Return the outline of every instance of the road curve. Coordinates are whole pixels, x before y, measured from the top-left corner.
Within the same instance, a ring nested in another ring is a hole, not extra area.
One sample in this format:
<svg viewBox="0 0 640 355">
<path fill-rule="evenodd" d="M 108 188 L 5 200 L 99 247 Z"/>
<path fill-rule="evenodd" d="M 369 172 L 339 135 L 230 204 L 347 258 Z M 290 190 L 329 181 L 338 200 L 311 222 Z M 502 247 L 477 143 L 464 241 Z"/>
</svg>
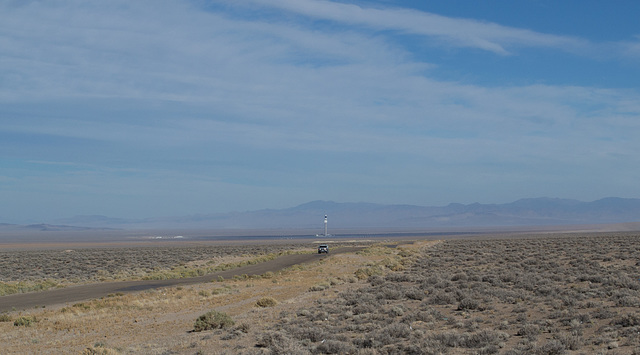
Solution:
<svg viewBox="0 0 640 355">
<path fill-rule="evenodd" d="M 298 254 L 284 255 L 266 262 L 205 275 L 199 277 L 163 280 L 147 280 L 107 282 L 75 286 L 38 292 L 15 294 L 0 297 L 0 312 L 32 309 L 38 307 L 59 305 L 99 298 L 118 292 L 127 293 L 172 286 L 204 283 L 221 278 L 227 279 L 242 275 L 261 275 L 267 272 L 275 272 L 291 266 L 321 260 L 331 255 L 359 251 L 363 247 L 345 247 L 343 248 L 333 249 L 330 255 L 324 254 Z"/>
</svg>

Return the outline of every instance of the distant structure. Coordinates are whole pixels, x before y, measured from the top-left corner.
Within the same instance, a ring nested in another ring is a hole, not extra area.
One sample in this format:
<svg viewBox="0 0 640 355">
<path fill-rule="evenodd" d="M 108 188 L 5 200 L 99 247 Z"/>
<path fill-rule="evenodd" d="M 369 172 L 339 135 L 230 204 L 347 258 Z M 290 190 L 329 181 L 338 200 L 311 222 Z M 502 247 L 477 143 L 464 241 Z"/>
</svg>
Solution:
<svg viewBox="0 0 640 355">
<path fill-rule="evenodd" d="M 328 236 L 327 232 L 328 222 L 328 218 L 326 214 L 324 217 L 324 235 L 325 237 Z"/>
<path fill-rule="evenodd" d="M 321 236 L 325 237 L 329 236 L 328 231 L 328 217 L 326 214 L 324 217 L 324 234 L 316 234 L 316 237 L 321 237 Z"/>
</svg>

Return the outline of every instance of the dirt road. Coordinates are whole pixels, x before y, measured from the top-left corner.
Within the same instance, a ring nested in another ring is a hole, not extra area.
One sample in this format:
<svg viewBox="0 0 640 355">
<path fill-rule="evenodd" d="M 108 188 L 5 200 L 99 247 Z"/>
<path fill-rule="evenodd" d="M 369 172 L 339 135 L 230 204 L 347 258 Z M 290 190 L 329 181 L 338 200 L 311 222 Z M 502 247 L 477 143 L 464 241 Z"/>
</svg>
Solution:
<svg viewBox="0 0 640 355">
<path fill-rule="evenodd" d="M 321 260 L 335 254 L 353 252 L 363 249 L 359 247 L 344 247 L 346 248 L 333 249 L 330 254 L 295 254 L 281 256 L 273 260 L 262 263 L 192 278 L 161 280 L 128 281 L 108 282 L 76 286 L 39 292 L 9 295 L 0 297 L 0 312 L 19 310 L 24 310 L 37 307 L 58 305 L 103 297 L 107 295 L 119 292 L 126 293 L 179 285 L 186 285 L 209 282 L 221 278 L 227 279 L 242 275 L 261 275 L 267 272 L 275 272 L 294 265 Z"/>
</svg>

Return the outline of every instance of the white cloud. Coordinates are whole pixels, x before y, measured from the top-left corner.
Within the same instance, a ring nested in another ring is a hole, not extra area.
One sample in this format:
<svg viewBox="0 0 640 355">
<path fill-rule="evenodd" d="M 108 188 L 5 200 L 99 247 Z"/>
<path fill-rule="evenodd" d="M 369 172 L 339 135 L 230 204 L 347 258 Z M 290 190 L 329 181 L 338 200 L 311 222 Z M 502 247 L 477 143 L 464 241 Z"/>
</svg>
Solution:
<svg viewBox="0 0 640 355">
<path fill-rule="evenodd" d="M 630 57 L 635 58 L 639 58 L 640 56 L 640 35 L 636 35 L 634 41 L 629 41 L 620 43 L 621 50 L 623 53 Z"/>
<path fill-rule="evenodd" d="M 269 7 L 274 7 L 314 18 L 330 20 L 342 23 L 371 27 L 375 29 L 394 30 L 412 34 L 422 35 L 437 38 L 450 45 L 465 47 L 472 47 L 493 52 L 499 54 L 509 54 L 508 46 L 516 46 L 553 47 L 565 49 L 578 48 L 586 45 L 586 41 L 572 37 L 540 33 L 528 30 L 509 27 L 487 22 L 483 22 L 469 19 L 453 18 L 420 11 L 394 8 L 367 8 L 352 4 L 347 4 L 336 2 L 312 0 L 255 0 L 254 3 Z"/>
</svg>

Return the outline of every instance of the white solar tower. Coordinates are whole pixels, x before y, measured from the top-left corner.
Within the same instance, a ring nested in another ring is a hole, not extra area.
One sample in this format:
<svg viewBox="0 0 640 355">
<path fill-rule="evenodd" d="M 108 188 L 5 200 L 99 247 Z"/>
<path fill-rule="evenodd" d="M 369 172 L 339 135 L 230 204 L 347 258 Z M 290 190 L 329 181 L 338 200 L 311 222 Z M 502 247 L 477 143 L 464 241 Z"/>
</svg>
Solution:
<svg viewBox="0 0 640 355">
<path fill-rule="evenodd" d="M 324 218 L 324 236 L 327 236 L 328 219 L 327 215 L 325 215 Z"/>
</svg>

